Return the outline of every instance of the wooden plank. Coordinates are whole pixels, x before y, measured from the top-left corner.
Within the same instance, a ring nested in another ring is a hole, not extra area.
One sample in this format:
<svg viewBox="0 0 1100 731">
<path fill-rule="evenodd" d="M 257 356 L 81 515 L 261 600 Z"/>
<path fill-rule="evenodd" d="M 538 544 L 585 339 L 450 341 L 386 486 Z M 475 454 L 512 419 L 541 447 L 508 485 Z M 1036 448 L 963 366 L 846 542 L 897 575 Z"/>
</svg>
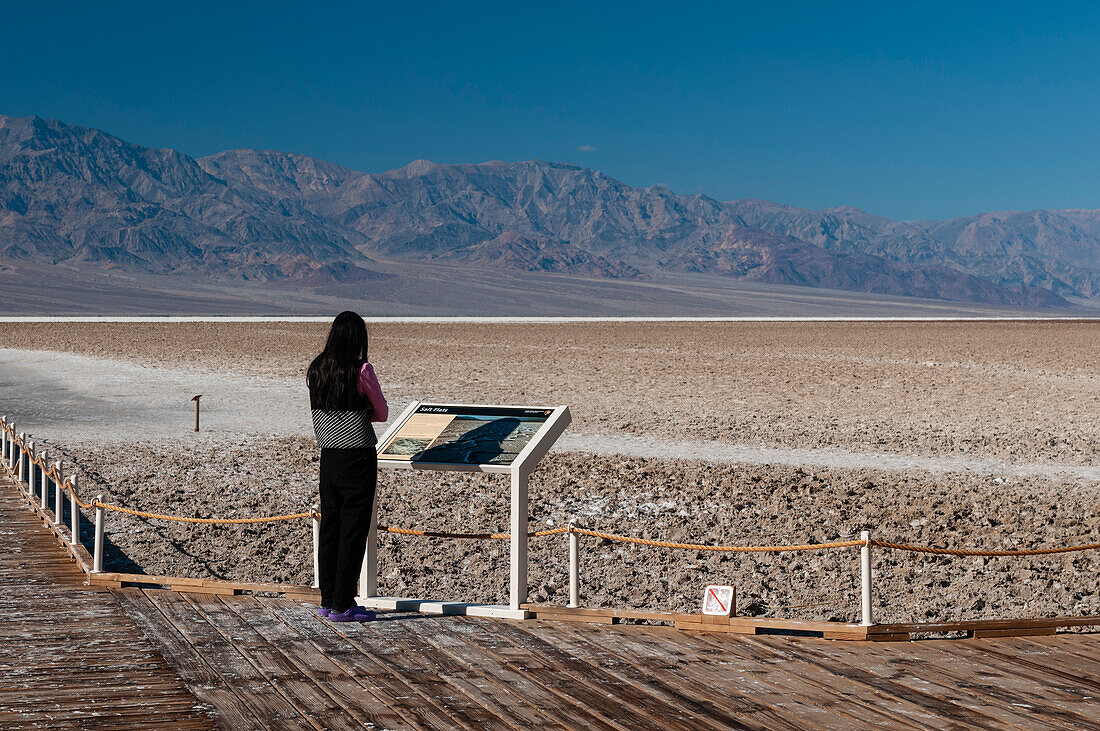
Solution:
<svg viewBox="0 0 1100 731">
<path fill-rule="evenodd" d="M 874 644 L 866 648 L 844 643 L 803 641 L 799 643 L 798 656 L 835 675 L 837 683 L 849 682 L 870 687 L 901 702 L 921 709 L 925 714 L 946 722 L 951 722 L 970 726 L 987 727 L 997 722 L 996 717 L 985 704 L 973 702 L 952 685 L 938 683 L 935 678 L 911 678 L 897 672 L 896 667 L 884 666 L 880 672 L 873 672 Z M 747 641 L 767 646 L 782 641 L 778 638 L 755 637 Z M 895 647 L 912 651 L 913 643 Z M 891 647 L 890 652 L 899 652 Z"/>
<path fill-rule="evenodd" d="M 851 648 L 833 648 L 839 651 L 847 650 L 855 661 L 867 664 L 882 662 L 883 672 L 891 672 L 911 678 L 903 682 L 918 683 L 925 687 L 939 687 L 944 697 L 1000 719 L 1005 722 L 1029 727 L 1053 723 L 1080 728 L 1083 721 L 1087 724 L 1088 715 L 1080 713 L 1080 698 L 1071 693 L 1065 695 L 1057 684 L 1023 677 L 1007 663 L 991 663 L 979 650 L 989 642 L 929 640 L 910 644 L 902 653 L 893 648 L 879 648 L 869 651 Z"/>
<path fill-rule="evenodd" d="M 556 614 L 535 614 L 536 621 L 568 622 L 611 625 L 616 623 L 615 618 L 611 616 L 604 616 L 581 614 L 576 615 L 566 614 L 554 615 Z"/>
<path fill-rule="evenodd" d="M 1015 627 L 1017 628 L 993 629 L 976 629 L 971 632 L 972 638 L 990 638 L 1020 636 L 1052 636 L 1056 634 L 1056 627 L 1035 627 L 1025 628 Z"/>
<path fill-rule="evenodd" d="M 869 635 L 861 638 L 857 637 L 853 638 L 843 637 L 832 637 L 826 639 L 848 639 L 867 640 L 873 642 L 907 642 L 911 641 L 911 636 L 906 633 L 877 633 L 879 634 Z"/>
<path fill-rule="evenodd" d="M 983 676 L 995 680 L 997 686 L 1010 689 L 1023 696 L 1025 707 L 1054 719 L 1061 719 L 1065 725 L 1083 728 L 1093 724 L 1098 728 L 1097 720 L 1100 716 L 1100 677 L 1063 656 L 1058 663 L 1050 664 L 1047 656 L 1038 654 L 1030 638 L 1005 638 L 943 643 L 937 649 L 946 656 L 941 664 L 968 662 Z"/>
<path fill-rule="evenodd" d="M 801 660 L 795 650 L 801 643 L 790 642 L 793 651 L 782 657 L 760 649 L 732 635 L 683 635 L 671 630 L 663 643 L 658 644 L 658 630 L 644 633 L 624 633 L 621 642 L 632 649 L 636 643 L 651 643 L 656 652 L 681 660 L 694 683 L 726 691 L 737 690 L 750 699 L 765 703 L 778 714 L 796 718 L 798 723 L 827 729 L 842 728 L 861 729 L 871 725 L 893 728 L 926 728 L 933 720 L 913 719 L 913 710 L 904 706 L 898 707 L 857 687 L 839 687 L 835 676 Z M 731 705 L 740 700 L 730 697 Z M 647 658 L 647 664 L 655 661 Z"/>
<path fill-rule="evenodd" d="M 486 683 L 478 687 L 484 696 L 483 705 L 499 704 L 519 728 L 564 725 L 569 728 L 599 729 L 603 731 L 620 728 L 591 712 L 582 704 L 562 698 L 516 669 L 512 664 L 501 662 L 462 637 L 454 628 L 455 622 L 439 620 L 437 624 L 426 626 L 417 622 L 408 622 L 407 629 L 469 669 L 469 673 L 484 679 Z"/>
<path fill-rule="evenodd" d="M 147 574 L 108 572 L 101 572 L 92 575 L 90 579 L 97 582 L 120 582 L 137 585 L 147 585 L 173 589 L 177 591 L 193 591 L 199 593 L 230 593 L 247 591 L 283 594 L 292 594 L 302 597 L 319 597 L 319 590 L 305 585 L 253 582 Z M 201 591 L 206 588 L 212 591 Z"/>
<path fill-rule="evenodd" d="M 948 668 L 938 668 L 929 661 L 936 655 L 927 643 L 913 643 L 902 646 L 877 647 L 871 646 L 840 645 L 833 643 L 821 650 L 828 656 L 877 677 L 886 677 L 899 684 L 918 692 L 926 693 L 986 717 L 986 725 L 1006 724 L 1010 726 L 1029 725 L 1034 722 L 1020 709 L 1014 707 L 995 694 L 983 697 L 985 689 L 981 678 L 975 677 L 965 663 L 957 663 Z"/>
<path fill-rule="evenodd" d="M 356 680 L 352 674 L 319 651 L 293 627 L 287 624 L 258 599 L 250 596 L 240 596 L 223 602 L 272 646 L 282 653 L 288 660 L 328 695 L 359 724 L 384 728 L 407 727 L 397 715 Z"/>
<path fill-rule="evenodd" d="M 8 490 L 0 490 L 0 595 L 0 676 L 0 727 L 14 724 L 54 723 L 59 719 L 78 719 L 83 725 L 98 724 L 135 728 L 164 727 L 213 728 L 213 720 L 109 592 L 84 587 L 84 575 L 59 540 L 61 533 L 29 511 Z"/>
<path fill-rule="evenodd" d="M 624 608 L 596 608 L 586 607 L 572 608 L 555 605 L 525 604 L 521 607 L 531 611 L 542 618 L 563 618 L 567 616 L 587 616 L 671 622 L 678 620 L 692 621 L 704 615 L 699 614 L 683 613 L 675 613 Z"/>
<path fill-rule="evenodd" d="M 215 709 L 217 716 L 224 726 L 236 729 L 265 729 L 266 725 L 251 706 L 236 694 L 230 681 L 218 672 L 205 660 L 200 652 L 179 632 L 175 626 L 151 601 L 142 590 L 134 588 L 124 588 L 112 592 L 121 603 L 130 610 L 130 614 L 180 674 L 197 698 Z"/>
<path fill-rule="evenodd" d="M 740 634 L 756 634 L 760 632 L 761 628 L 754 626 L 747 626 L 740 624 L 731 624 L 723 625 L 707 624 L 700 622 L 681 622 L 675 622 L 674 628 L 678 630 L 690 632 L 706 632 Z"/>
<path fill-rule="evenodd" d="M 479 702 L 483 696 L 471 682 L 466 668 L 404 628 L 407 622 L 418 622 L 436 623 L 439 619 L 414 615 L 390 615 L 390 617 L 367 625 L 347 626 L 332 624 L 333 629 L 359 650 L 370 653 L 386 663 L 390 670 L 455 718 L 464 727 L 473 728 L 506 726 L 506 720 L 514 710 L 503 697 L 501 703 L 491 703 L 488 708 Z"/>
<path fill-rule="evenodd" d="M 212 669 L 227 682 L 244 704 L 271 728 L 296 729 L 313 727 L 306 718 L 234 647 L 180 594 L 165 590 L 144 590 L 143 592 Z"/>
<path fill-rule="evenodd" d="M 1056 628 L 1090 626 L 1100 627 L 1100 616 L 1080 616 L 1076 617 L 1056 617 L 1021 619 L 997 619 L 949 621 L 945 622 L 888 624 L 874 625 L 869 629 L 869 633 L 890 633 L 894 632 L 921 633 L 956 632 L 975 630 L 1052 627 Z"/>
<path fill-rule="evenodd" d="M 226 643 L 236 649 L 314 728 L 353 729 L 361 724 L 284 654 L 270 643 L 238 614 L 229 608 L 219 596 L 190 592 L 183 595 L 225 639 Z"/>
<path fill-rule="evenodd" d="M 443 679 L 454 686 L 468 699 L 493 717 L 496 725 L 503 727 L 528 727 L 532 725 L 546 727 L 562 727 L 554 713 L 547 717 L 526 698 L 513 689 L 505 687 L 472 668 L 471 664 L 440 648 L 431 638 L 444 635 L 452 636 L 455 621 L 442 617 L 433 617 L 421 622 L 411 615 L 388 622 L 380 622 L 372 627 L 386 641 L 430 667 L 437 667 Z"/>
<path fill-rule="evenodd" d="M 1051 637 L 1031 637 L 1013 643 L 1017 652 L 1022 652 L 1026 647 L 1032 657 L 1048 658 L 1047 664 L 1071 667 L 1082 672 L 1088 677 L 1100 677 L 1100 642 L 1095 634 L 1062 633 Z"/>
<path fill-rule="evenodd" d="M 672 710 L 654 696 L 641 691 L 599 668 L 582 662 L 523 629 L 521 624 L 467 617 L 460 624 L 487 632 L 508 643 L 491 646 L 482 640 L 478 643 L 505 661 L 520 663 L 530 656 L 540 657 L 546 666 L 527 663 L 523 668 L 523 672 L 547 687 L 564 696 L 582 701 L 606 719 L 635 728 L 690 728 L 695 721 L 687 713 Z M 471 632 L 470 637 L 478 642 L 477 637 Z"/>
<path fill-rule="evenodd" d="M 620 651 L 623 635 L 649 633 L 644 629 L 636 629 L 594 633 L 577 628 L 559 626 L 550 631 L 525 625 L 524 629 L 537 632 L 540 637 L 575 656 L 612 673 L 696 717 L 700 724 L 719 729 L 734 728 L 745 725 L 744 718 L 751 717 L 758 723 L 766 719 L 768 728 L 800 728 L 804 725 L 753 698 L 738 697 L 729 686 L 716 688 L 714 682 L 703 682 L 696 668 L 707 663 L 701 657 L 691 662 L 670 662 L 665 653 L 643 655 Z"/>
<path fill-rule="evenodd" d="M 384 663 L 360 646 L 354 646 L 333 630 L 332 625 L 315 618 L 313 607 L 282 599 L 264 599 L 263 601 L 279 618 L 302 634 L 324 655 L 341 666 L 398 715 L 405 726 L 436 728 L 452 728 L 460 725 L 451 715 L 437 707 L 417 689 L 407 683 Z"/>
<path fill-rule="evenodd" d="M 835 631 L 831 632 L 827 631 L 822 633 L 822 638 L 830 640 L 855 641 L 862 641 L 870 639 L 865 633 L 858 633 Z M 906 635 L 883 635 L 881 636 L 887 638 L 902 637 L 907 641 L 909 637 L 906 633 Z"/>
</svg>

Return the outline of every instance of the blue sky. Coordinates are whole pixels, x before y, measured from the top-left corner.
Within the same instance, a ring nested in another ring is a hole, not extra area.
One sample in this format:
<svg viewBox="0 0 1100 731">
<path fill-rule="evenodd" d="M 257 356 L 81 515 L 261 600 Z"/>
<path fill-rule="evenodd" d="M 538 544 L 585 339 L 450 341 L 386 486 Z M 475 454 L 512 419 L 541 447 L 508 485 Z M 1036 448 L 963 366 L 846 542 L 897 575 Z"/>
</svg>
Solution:
<svg viewBox="0 0 1100 731">
<path fill-rule="evenodd" d="M 1100 4 L 1090 3 L 626 3 L 387 4 L 265 3 L 4 3 L 0 4 L 0 114 L 45 116 L 103 129 L 127 140 L 202 155 L 237 146 L 302 152 L 360 170 L 383 171 L 422 157 L 441 162 L 546 159 L 595 167 L 632 185 L 664 184 L 681 193 L 703 192 L 721 200 L 756 197 L 815 208 L 846 204 L 895 218 L 945 218 L 989 210 L 1100 206 Z"/>
</svg>

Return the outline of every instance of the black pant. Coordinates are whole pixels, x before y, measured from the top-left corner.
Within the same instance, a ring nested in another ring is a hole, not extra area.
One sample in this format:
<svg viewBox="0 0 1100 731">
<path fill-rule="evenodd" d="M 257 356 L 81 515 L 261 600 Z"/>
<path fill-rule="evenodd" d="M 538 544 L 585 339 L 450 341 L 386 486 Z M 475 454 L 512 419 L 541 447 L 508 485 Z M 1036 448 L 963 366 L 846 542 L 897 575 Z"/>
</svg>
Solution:
<svg viewBox="0 0 1100 731">
<path fill-rule="evenodd" d="M 320 504 L 319 579 L 322 606 L 343 612 L 353 604 L 369 531 L 377 480 L 377 459 L 375 447 L 361 449 L 322 449 L 320 459 Z"/>
</svg>

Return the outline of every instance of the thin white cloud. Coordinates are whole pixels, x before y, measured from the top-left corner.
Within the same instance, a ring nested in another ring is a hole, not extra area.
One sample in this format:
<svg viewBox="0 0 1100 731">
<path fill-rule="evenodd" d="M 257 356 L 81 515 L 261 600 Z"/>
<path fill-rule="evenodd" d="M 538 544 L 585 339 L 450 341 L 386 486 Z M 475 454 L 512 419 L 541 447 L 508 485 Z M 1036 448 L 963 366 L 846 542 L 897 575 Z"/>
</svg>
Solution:
<svg viewBox="0 0 1100 731">
<path fill-rule="evenodd" d="M 576 148 L 577 151 L 586 153 L 595 151 L 596 147 L 587 144 L 585 145 L 581 145 Z"/>
</svg>

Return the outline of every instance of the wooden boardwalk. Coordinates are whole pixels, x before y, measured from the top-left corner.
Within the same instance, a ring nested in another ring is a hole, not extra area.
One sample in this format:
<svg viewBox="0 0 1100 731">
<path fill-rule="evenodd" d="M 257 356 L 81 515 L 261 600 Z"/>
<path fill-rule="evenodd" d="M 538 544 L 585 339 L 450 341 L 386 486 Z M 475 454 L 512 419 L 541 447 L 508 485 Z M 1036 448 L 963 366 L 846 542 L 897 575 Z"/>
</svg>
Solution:
<svg viewBox="0 0 1100 731">
<path fill-rule="evenodd" d="M 210 710 L 202 707 L 151 642 L 106 589 L 85 586 L 85 576 L 8 480 L 0 480 L 0 709 L 0 728 L 79 727 L 215 729 Z"/>
<path fill-rule="evenodd" d="M 929 728 L 1053 728 L 1100 729 L 1100 634 L 1068 634 L 1046 637 L 865 643 L 781 636 L 687 633 L 665 627 L 388 614 L 368 625 L 337 625 L 316 618 L 313 605 L 300 599 L 140 588 L 98 589 L 86 587 L 80 570 L 14 488 L 4 485 L 0 501 L 0 727 L 72 726 L 257 729 L 426 728 L 764 729 Z"/>
<path fill-rule="evenodd" d="M 1100 638 L 1094 635 L 875 644 L 788 637 L 687 634 L 670 628 L 573 624 L 553 621 L 514 622 L 484 618 L 390 615 L 366 625 L 335 625 L 315 618 L 312 606 L 299 600 L 190 594 L 137 588 L 114 590 L 122 602 L 134 611 L 199 699 L 217 708 L 226 727 L 238 728 L 537 728 L 552 727 L 616 729 L 821 728 L 1037 727 L 1100 728 Z"/>
</svg>

